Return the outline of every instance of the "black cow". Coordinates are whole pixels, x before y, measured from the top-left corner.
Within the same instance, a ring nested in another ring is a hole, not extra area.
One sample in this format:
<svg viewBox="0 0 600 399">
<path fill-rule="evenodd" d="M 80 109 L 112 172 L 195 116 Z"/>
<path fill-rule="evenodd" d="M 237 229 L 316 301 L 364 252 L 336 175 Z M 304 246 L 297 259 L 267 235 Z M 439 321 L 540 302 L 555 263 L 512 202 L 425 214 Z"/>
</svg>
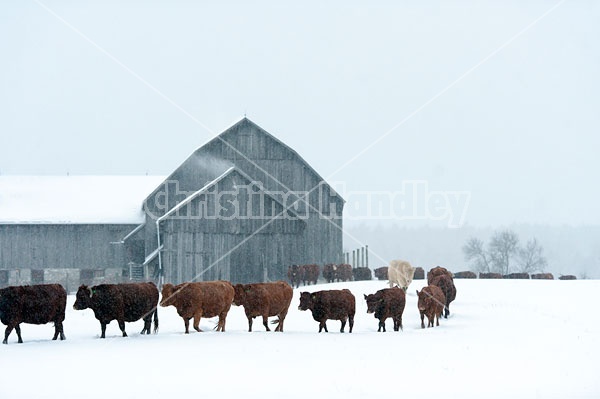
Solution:
<svg viewBox="0 0 600 399">
<path fill-rule="evenodd" d="M 299 310 L 311 310 L 314 320 L 319 322 L 319 333 L 324 329 L 327 333 L 326 319 L 341 320 L 341 331 L 343 334 L 347 319 L 349 324 L 349 332 L 351 333 L 353 328 L 355 311 L 355 296 L 347 289 L 342 290 L 331 290 L 319 291 L 314 293 L 302 292 L 300 296 L 300 301 Z"/>
<path fill-rule="evenodd" d="M 59 335 L 61 340 L 65 339 L 63 328 L 63 322 L 65 318 L 66 297 L 67 295 L 65 290 L 60 284 L 49 284 L 47 285 L 19 286 L 12 286 L 0 290 L 0 321 L 7 326 L 4 339 L 2 344 L 7 344 L 7 339 L 14 327 L 18 337 L 18 343 L 22 343 L 20 323 L 37 324 L 45 324 L 53 321 L 55 330 L 53 340 L 56 340 Z"/>
<path fill-rule="evenodd" d="M 124 337 L 126 337 L 125 322 L 133 322 L 143 318 L 144 322 L 144 327 L 140 334 L 150 334 L 152 317 L 154 314 L 154 333 L 158 331 L 158 324 L 157 308 L 159 296 L 157 287 L 151 282 L 144 283 L 114 284 L 105 284 L 89 287 L 83 285 L 79 287 L 73 308 L 79 311 L 90 307 L 94 312 L 95 316 L 101 323 L 101 338 L 105 338 L 106 325 L 116 319 Z"/>
</svg>

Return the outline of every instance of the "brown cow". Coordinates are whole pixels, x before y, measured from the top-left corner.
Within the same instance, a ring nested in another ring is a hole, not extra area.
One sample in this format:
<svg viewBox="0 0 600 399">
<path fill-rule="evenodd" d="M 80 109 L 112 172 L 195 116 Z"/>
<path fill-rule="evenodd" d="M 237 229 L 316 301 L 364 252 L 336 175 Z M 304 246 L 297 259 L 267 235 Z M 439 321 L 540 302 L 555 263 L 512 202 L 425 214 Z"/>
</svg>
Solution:
<svg viewBox="0 0 600 399">
<path fill-rule="evenodd" d="M 294 287 L 298 288 L 303 278 L 303 269 L 301 266 L 297 265 L 293 265 L 288 267 L 288 271 L 287 275 L 291 286 Z"/>
<path fill-rule="evenodd" d="M 444 294 L 445 298 L 444 318 L 447 318 L 450 312 L 449 307 L 450 303 L 455 299 L 457 291 L 452 279 L 446 274 L 442 274 L 434 277 L 430 285 L 436 286 L 440 288 Z"/>
<path fill-rule="evenodd" d="M 323 277 L 327 283 L 331 283 L 334 282 L 335 278 L 335 270 L 338 266 L 334 264 L 325 264 L 323 267 L 323 273 L 322 271 Z"/>
<path fill-rule="evenodd" d="M 235 292 L 233 300 L 233 304 L 237 306 L 243 306 L 248 320 L 249 330 L 251 333 L 253 320 L 256 316 L 262 316 L 263 321 L 266 331 L 270 331 L 268 324 L 268 317 L 273 316 L 278 316 L 278 324 L 275 331 L 283 332 L 284 321 L 288 311 L 293 295 L 293 289 L 289 284 L 283 281 L 266 283 L 236 284 L 234 287 Z"/>
<path fill-rule="evenodd" d="M 551 273 L 536 273 L 538 274 L 533 274 L 531 275 L 531 279 L 538 279 L 553 280 L 554 278 L 553 274 Z"/>
<path fill-rule="evenodd" d="M 394 322 L 394 331 L 402 330 L 402 316 L 405 306 L 405 291 L 397 287 L 392 288 L 388 288 L 377 291 L 375 294 L 365 295 L 364 296 L 367 303 L 367 313 L 374 313 L 374 317 L 379 319 L 379 324 L 378 333 L 382 330 L 386 333 L 385 321 L 388 317 L 392 317 Z"/>
<path fill-rule="evenodd" d="M 306 265 L 302 265 L 301 268 L 302 269 L 301 273 L 301 277 L 304 285 L 317 284 L 318 279 L 320 272 L 320 267 L 316 264 L 310 264 Z"/>
<path fill-rule="evenodd" d="M 152 318 L 154 314 L 154 333 L 158 331 L 158 322 L 157 307 L 159 295 L 156 285 L 150 281 L 142 283 L 114 284 L 103 284 L 90 287 L 83 285 L 79 287 L 73 307 L 76 310 L 92 309 L 96 318 L 101 323 L 101 338 L 105 338 L 106 327 L 111 321 L 116 319 L 123 337 L 128 337 L 125 328 L 125 322 L 134 322 L 143 318 L 144 322 L 144 327 L 140 334 L 150 334 Z"/>
<path fill-rule="evenodd" d="M 381 267 L 374 270 L 374 274 L 377 279 L 380 280 L 388 280 L 388 267 L 386 266 L 382 267 Z"/>
<path fill-rule="evenodd" d="M 503 278 L 502 274 L 496 273 L 488 273 L 480 272 L 479 274 L 479 278 L 482 279 L 501 279 Z"/>
<path fill-rule="evenodd" d="M 421 267 L 416 267 L 414 273 L 413 280 L 424 280 L 425 278 L 425 273 L 423 268 Z"/>
<path fill-rule="evenodd" d="M 349 264 L 339 264 L 341 265 L 337 265 L 336 274 L 336 278 L 338 282 L 340 281 L 344 282 L 348 281 L 352 281 L 353 276 L 352 273 L 352 266 Z"/>
<path fill-rule="evenodd" d="M 363 281 L 372 280 L 372 276 L 371 269 L 367 267 L 358 267 L 352 269 L 353 276 L 353 280 L 356 281 Z"/>
<path fill-rule="evenodd" d="M 417 289 L 418 301 L 418 307 L 421 319 L 421 328 L 425 328 L 424 321 L 424 316 L 427 316 L 428 320 L 428 327 L 434 327 L 434 319 L 436 319 L 437 326 L 439 326 L 439 319 L 443 310 L 445 302 L 445 297 L 441 289 L 436 286 L 429 285 L 423 288 L 420 292 Z"/>
<path fill-rule="evenodd" d="M 574 275 L 561 275 L 559 278 L 559 280 L 575 280 L 578 278 Z"/>
<path fill-rule="evenodd" d="M 353 328 L 355 311 L 355 296 L 347 289 L 341 290 L 332 290 L 320 291 L 312 293 L 306 292 L 302 292 L 300 296 L 300 301 L 299 310 L 311 310 L 313 319 L 319 323 L 319 333 L 324 329 L 327 333 L 326 319 L 341 320 L 341 331 L 343 334 L 347 319 L 349 324 L 349 332 L 351 333 Z"/>
<path fill-rule="evenodd" d="M 429 285 L 431 285 L 431 281 L 432 281 L 434 277 L 441 275 L 446 275 L 453 279 L 453 274 L 445 268 L 440 266 L 439 266 L 432 268 L 427 274 L 427 280 Z"/>
<path fill-rule="evenodd" d="M 470 271 L 462 271 L 460 272 L 454 273 L 454 278 L 459 279 L 475 279 L 478 277 L 477 276 L 474 272 Z"/>
<path fill-rule="evenodd" d="M 19 286 L 10 286 L 0 290 L 0 321 L 7 326 L 4 339 L 2 344 L 7 344 L 7 340 L 12 330 L 15 329 L 18 337 L 18 343 L 23 343 L 21 335 L 20 323 L 35 324 L 45 324 L 53 321 L 55 332 L 52 339 L 56 340 L 59 335 L 61 340 L 65 339 L 63 328 L 63 323 L 65 316 L 66 299 L 67 295 L 65 290 L 60 284 L 49 284 L 47 285 Z"/>
<path fill-rule="evenodd" d="M 190 282 L 177 285 L 165 284 L 162 289 L 162 297 L 160 305 L 164 307 L 172 305 L 176 308 L 179 315 L 183 318 L 185 327 L 185 333 L 189 334 L 189 321 L 193 317 L 193 327 L 196 331 L 201 332 L 199 324 L 202 317 L 209 318 L 218 316 L 219 320 L 216 329 L 218 331 L 225 332 L 226 317 L 233 301 L 234 295 L 234 287 L 227 281 L 209 281 L 207 282 Z"/>
</svg>

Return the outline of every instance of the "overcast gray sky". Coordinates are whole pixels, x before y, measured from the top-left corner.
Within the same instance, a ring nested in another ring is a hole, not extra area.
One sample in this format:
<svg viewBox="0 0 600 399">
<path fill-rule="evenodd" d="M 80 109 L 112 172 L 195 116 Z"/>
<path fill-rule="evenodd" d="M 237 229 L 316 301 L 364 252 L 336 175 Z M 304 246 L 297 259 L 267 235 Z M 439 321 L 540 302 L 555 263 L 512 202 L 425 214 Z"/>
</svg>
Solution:
<svg viewBox="0 0 600 399">
<path fill-rule="evenodd" d="M 595 1 L 443 1 L 365 2 L 251 2 L 207 3 L 190 1 L 151 2 L 22 0 L 0 4 L 0 174 L 169 174 L 196 148 L 247 113 L 248 117 L 299 152 L 325 179 L 343 183 L 349 201 L 357 191 L 403 191 L 403 181 L 425 180 L 429 191 L 471 193 L 464 221 L 471 225 L 497 225 L 515 223 L 598 224 L 600 115 L 600 3 Z"/>
</svg>

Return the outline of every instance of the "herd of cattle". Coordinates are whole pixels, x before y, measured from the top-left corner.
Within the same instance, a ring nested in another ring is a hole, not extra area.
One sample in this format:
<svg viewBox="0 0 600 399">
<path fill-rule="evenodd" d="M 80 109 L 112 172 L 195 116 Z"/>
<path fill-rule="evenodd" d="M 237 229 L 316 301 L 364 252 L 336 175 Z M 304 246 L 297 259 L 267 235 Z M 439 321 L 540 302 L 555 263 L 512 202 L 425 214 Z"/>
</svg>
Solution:
<svg viewBox="0 0 600 399">
<path fill-rule="evenodd" d="M 253 318 L 262 317 L 263 325 L 269 332 L 268 318 L 277 316 L 275 331 L 283 331 L 284 323 L 292 298 L 294 285 L 316 283 L 319 275 L 319 265 L 290 266 L 288 273 L 291 285 L 283 281 L 233 285 L 227 281 L 189 282 L 177 285 L 166 284 L 162 287 L 160 307 L 174 306 L 184 322 L 185 333 L 189 333 L 189 322 L 193 318 L 193 328 L 198 332 L 201 318 L 218 317 L 217 331 L 225 331 L 226 319 L 231 305 L 243 306 L 248 320 L 248 331 L 252 331 Z M 122 334 L 126 338 L 125 323 L 144 319 L 144 327 L 140 334 L 150 334 L 153 321 L 154 333 L 158 331 L 159 290 L 153 282 L 143 283 L 103 284 L 90 287 L 83 285 L 78 288 L 73 308 L 77 310 L 92 309 L 101 327 L 101 338 L 105 338 L 106 325 L 116 319 Z M 0 321 L 7 326 L 3 342 L 5 345 L 12 330 L 17 331 L 18 343 L 22 342 L 20 323 L 39 324 L 54 323 L 55 331 L 53 339 L 65 339 L 63 327 L 67 294 L 59 283 L 27 286 L 12 286 L 0 290 Z M 414 278 L 422 278 L 423 269 L 412 267 L 407 261 L 394 260 L 384 271 L 390 287 L 364 297 L 367 304 L 367 311 L 380 321 L 378 331 L 385 331 L 386 318 L 393 318 L 395 332 L 402 329 L 402 317 L 406 303 L 405 293 Z M 357 300 L 348 289 L 300 293 L 299 310 L 310 310 L 314 320 L 319 323 L 319 331 L 327 331 L 326 320 L 340 320 L 343 333 L 347 322 L 352 333 Z M 424 318 L 428 318 L 428 328 L 438 324 L 441 316 L 448 317 L 450 303 L 457 297 L 453 278 L 475 278 L 453 274 L 439 265 L 427 273 L 428 285 L 421 290 L 417 290 L 421 327 L 425 329 Z M 325 265 L 323 275 L 327 282 L 356 280 L 350 265 Z M 379 277 L 381 270 L 377 269 L 374 274 Z"/>
</svg>

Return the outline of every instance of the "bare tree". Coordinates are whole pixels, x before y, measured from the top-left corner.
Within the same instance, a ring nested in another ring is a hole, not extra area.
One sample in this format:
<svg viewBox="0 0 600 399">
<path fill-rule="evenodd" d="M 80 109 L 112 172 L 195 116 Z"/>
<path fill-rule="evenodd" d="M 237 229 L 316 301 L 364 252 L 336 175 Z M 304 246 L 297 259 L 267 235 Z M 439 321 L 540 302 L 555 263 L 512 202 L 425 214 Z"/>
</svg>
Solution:
<svg viewBox="0 0 600 399">
<path fill-rule="evenodd" d="M 470 238 L 467 242 L 462 248 L 465 258 L 467 262 L 473 261 L 474 268 L 479 271 L 484 272 L 491 272 L 489 259 L 484 247 L 484 242 L 476 238 Z"/>
<path fill-rule="evenodd" d="M 489 255 L 495 271 L 502 274 L 508 274 L 510 270 L 512 258 L 518 254 L 519 244 L 519 240 L 517 234 L 508 230 L 494 233 L 489 245 Z"/>
<path fill-rule="evenodd" d="M 543 248 L 539 244 L 535 238 L 528 241 L 525 247 L 519 249 L 518 254 L 521 272 L 529 273 L 537 271 L 543 271 L 547 265 L 547 261 L 543 254 Z"/>
</svg>

